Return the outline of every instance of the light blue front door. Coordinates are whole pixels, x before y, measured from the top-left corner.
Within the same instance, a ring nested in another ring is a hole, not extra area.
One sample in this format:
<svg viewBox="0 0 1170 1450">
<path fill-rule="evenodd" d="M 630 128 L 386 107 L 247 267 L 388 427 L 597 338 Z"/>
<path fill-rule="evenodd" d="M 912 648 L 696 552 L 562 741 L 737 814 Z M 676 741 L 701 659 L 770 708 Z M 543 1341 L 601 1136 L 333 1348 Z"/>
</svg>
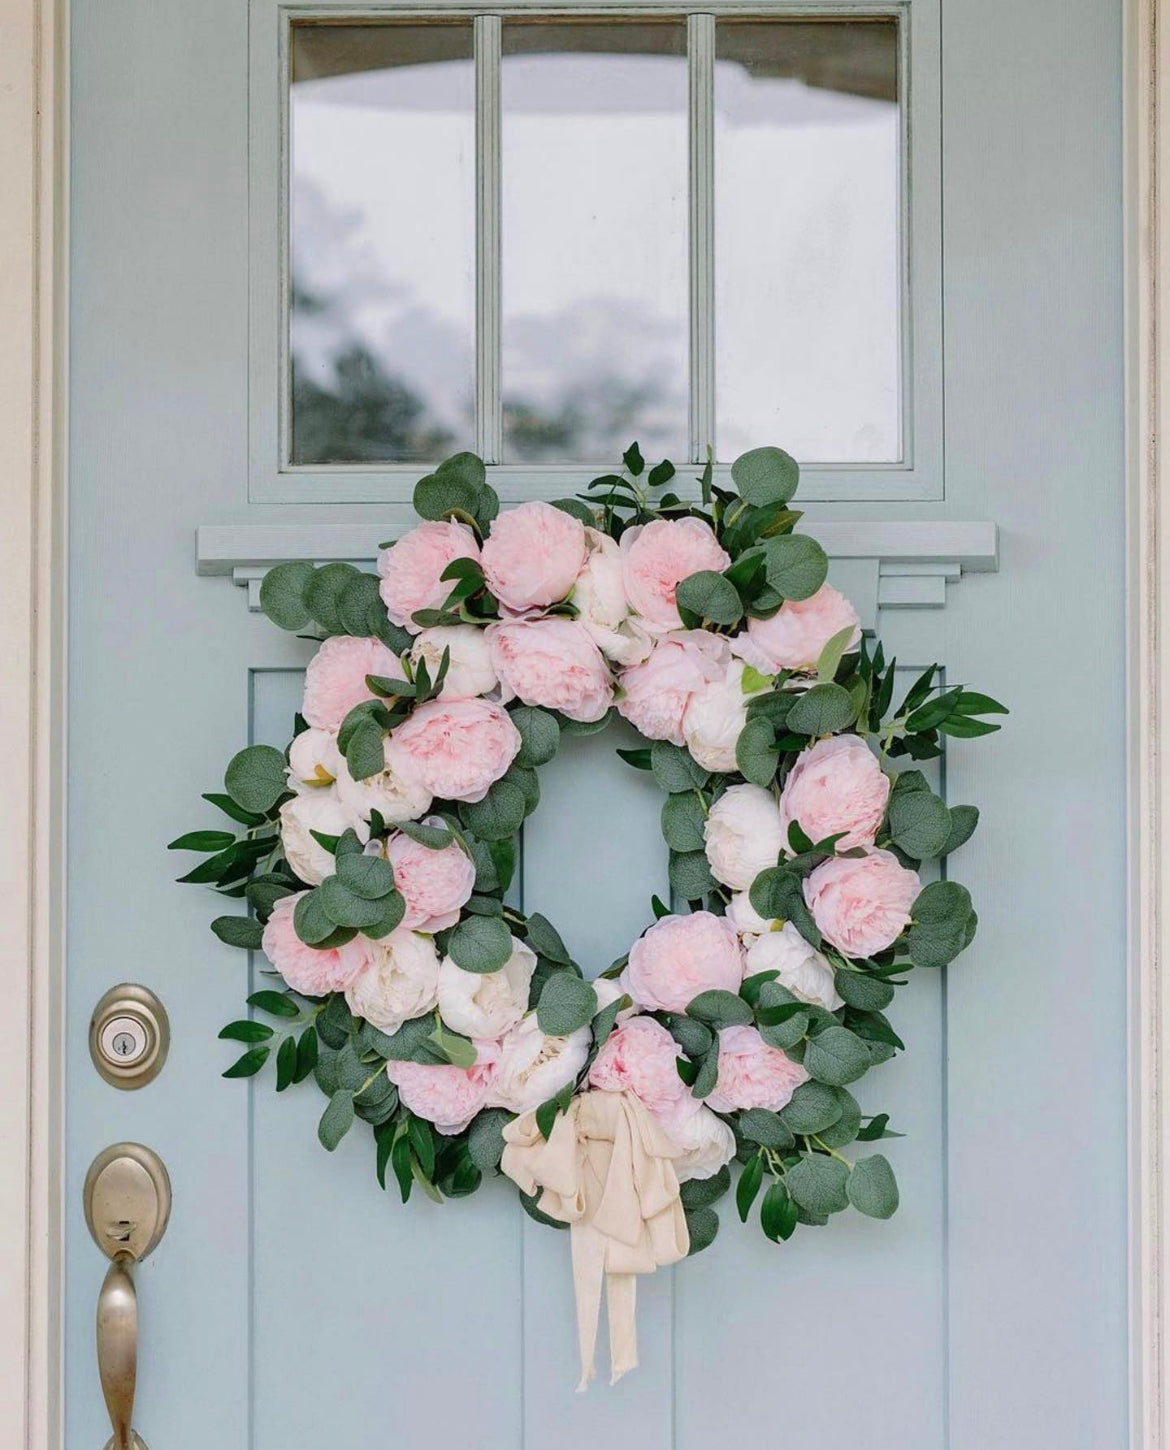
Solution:
<svg viewBox="0 0 1170 1450">
<path fill-rule="evenodd" d="M 111 1141 L 139 1140 L 162 1154 L 175 1185 L 169 1233 L 139 1273 L 143 1348 L 136 1424 L 152 1450 L 273 1450 L 335 1444 L 479 1450 L 695 1450 L 729 1440 L 871 1450 L 1120 1450 L 1126 1436 L 1125 885 L 1120 0 L 964 0 L 824 8 L 892 16 L 914 40 L 900 62 L 911 158 L 903 389 L 917 452 L 888 487 L 863 468 L 827 473 L 809 517 L 826 528 L 836 576 L 908 671 L 936 660 L 1012 705 L 1009 727 L 978 750 L 954 750 L 941 779 L 952 802 L 978 801 L 984 820 L 961 862 L 981 917 L 978 942 L 946 975 L 918 979 L 898 1007 L 907 1054 L 865 1080 L 866 1106 L 888 1110 L 907 1137 L 891 1146 L 904 1204 L 891 1224 L 844 1218 L 777 1248 L 727 1215 L 715 1246 L 640 1288 L 641 1369 L 618 1386 L 578 1396 L 567 1242 L 528 1220 L 502 1181 L 465 1203 L 399 1202 L 376 1186 L 370 1140 L 354 1133 L 330 1159 L 316 1143 L 317 1094 L 224 1082 L 219 1026 L 240 1014 L 248 967 L 206 932 L 211 900 L 177 886 L 164 843 L 197 822 L 193 806 L 243 742 L 285 739 L 307 650 L 248 608 L 248 585 L 282 526 L 309 557 L 338 557 L 352 528 L 373 544 L 402 527 L 406 483 L 378 495 L 365 472 L 327 503 L 312 472 L 285 486 L 257 465 L 257 437 L 278 436 L 275 333 L 277 186 L 263 156 L 279 140 L 279 16 L 268 0 L 73 0 L 67 1145 L 66 1444 L 73 1450 L 106 1443 L 91 1324 L 104 1264 L 84 1228 L 80 1187 L 91 1158 Z M 523 902 L 548 914 L 592 971 L 628 948 L 666 882 L 655 791 L 616 758 L 617 732 L 577 742 L 543 773 L 544 806 L 525 833 Z M 92 1007 L 109 986 L 130 979 L 160 993 L 174 1027 L 170 1060 L 159 1080 L 134 1095 L 110 1088 L 92 1071 L 85 1037 Z M 900 526 L 910 520 L 939 525 L 916 559 Z M 998 568 L 974 531 L 947 529 L 958 521 L 998 527 Z M 851 524 L 880 525 L 868 554 Z"/>
</svg>

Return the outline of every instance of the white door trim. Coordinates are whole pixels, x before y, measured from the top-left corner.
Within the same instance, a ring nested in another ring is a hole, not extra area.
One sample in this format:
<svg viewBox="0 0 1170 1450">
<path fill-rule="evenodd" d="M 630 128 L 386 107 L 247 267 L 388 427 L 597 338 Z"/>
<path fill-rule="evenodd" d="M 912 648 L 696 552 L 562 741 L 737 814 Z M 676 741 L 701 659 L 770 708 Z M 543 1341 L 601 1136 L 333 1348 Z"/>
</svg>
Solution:
<svg viewBox="0 0 1170 1450">
<path fill-rule="evenodd" d="M 1126 275 L 1127 437 L 1129 492 L 1128 608 L 1130 735 L 1130 869 L 1129 873 L 1131 1256 L 1131 1443 L 1135 1450 L 1165 1450 L 1170 1444 L 1170 1242 L 1166 1226 L 1170 1076 L 1163 1071 L 1170 1029 L 1170 995 L 1163 977 L 1170 954 L 1170 915 L 1166 911 L 1170 845 L 1170 816 L 1163 809 L 1170 785 L 1170 517 L 1161 495 L 1164 480 L 1170 481 L 1170 283 L 1164 277 L 1170 254 L 1170 7 L 1155 0 L 1131 0 L 1127 15 L 1125 101 L 1127 136 L 1127 256 Z"/>
<path fill-rule="evenodd" d="M 0 1450 L 60 1450 L 61 1113 L 64 896 L 65 540 L 67 121 L 67 0 L 0 0 L 0 345 L 0 650 L 5 662 L 5 687 L 0 693 L 0 751 L 7 788 L 0 796 L 0 993 L 8 1015 L 5 1051 L 0 1056 L 0 1430 Z M 1170 651 L 1170 600 L 1170 512 L 1160 506 L 1159 483 L 1170 476 L 1170 368 L 1158 365 L 1170 334 L 1170 286 L 1159 285 L 1164 250 L 1170 265 L 1170 160 L 1170 7 L 1157 0 L 1129 0 L 1127 15 L 1127 357 L 1129 372 L 1131 867 L 1130 871 L 1132 1262 L 1132 1450 L 1170 1450 L 1170 1235 L 1167 1231 L 1170 1079 L 1159 1066 L 1170 1027 L 1170 991 L 1161 990 L 1162 963 L 1170 960 L 1170 911 L 1165 910 L 1164 860 L 1170 863 L 1170 818 L 1160 807 L 1170 794 Z"/>
<path fill-rule="evenodd" d="M 0 294 L 0 656 L 6 662 L 0 700 L 0 753 L 7 781 L 0 808 L 0 990 L 7 1021 L 4 1052 L 0 1054 L 0 1366 L 0 1448 L 60 1446 L 60 1278 L 61 1272 L 60 1145 L 62 853 L 64 579 L 65 259 L 65 6 L 62 0 L 0 0 Z"/>
</svg>

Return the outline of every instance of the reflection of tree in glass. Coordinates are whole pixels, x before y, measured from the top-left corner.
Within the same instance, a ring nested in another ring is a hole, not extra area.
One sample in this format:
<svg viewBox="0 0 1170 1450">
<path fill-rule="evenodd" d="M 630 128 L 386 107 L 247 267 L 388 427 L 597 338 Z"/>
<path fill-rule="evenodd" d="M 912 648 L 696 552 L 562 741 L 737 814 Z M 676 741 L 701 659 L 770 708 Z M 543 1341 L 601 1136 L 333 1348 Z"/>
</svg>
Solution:
<svg viewBox="0 0 1170 1450">
<path fill-rule="evenodd" d="M 444 456 L 453 439 L 446 429 L 427 418 L 427 407 L 422 398 L 398 378 L 391 375 L 362 341 L 351 340 L 331 358 L 328 384 L 315 377 L 294 350 L 292 358 L 292 462 L 300 464 L 335 462 L 369 462 L 406 458 L 423 461 Z M 292 310 L 301 317 L 315 317 L 329 312 L 329 301 L 304 287 L 294 278 L 291 289 Z"/>
<path fill-rule="evenodd" d="M 542 408 L 533 402 L 514 397 L 503 400 L 504 428 L 510 461 L 562 463 L 566 458 L 598 461 L 620 453 L 626 444 L 621 441 L 638 431 L 638 421 L 667 401 L 663 390 L 653 382 L 638 383 L 613 373 L 571 389 L 565 389 L 558 400 Z"/>
</svg>

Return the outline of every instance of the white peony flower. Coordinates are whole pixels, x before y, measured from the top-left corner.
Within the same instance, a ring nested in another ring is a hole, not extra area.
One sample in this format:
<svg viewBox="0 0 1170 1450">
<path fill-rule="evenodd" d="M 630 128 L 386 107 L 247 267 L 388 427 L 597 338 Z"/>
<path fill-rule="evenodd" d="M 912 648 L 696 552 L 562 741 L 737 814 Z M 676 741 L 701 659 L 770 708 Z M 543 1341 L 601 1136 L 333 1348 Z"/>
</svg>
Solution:
<svg viewBox="0 0 1170 1450">
<path fill-rule="evenodd" d="M 833 969 L 826 957 L 809 944 L 791 923 L 786 923 L 782 929 L 761 936 L 749 946 L 747 954 L 747 975 L 768 970 L 778 971 L 778 982 L 800 1000 L 833 1012 L 845 1004 L 836 991 Z"/>
<path fill-rule="evenodd" d="M 314 792 L 298 795 L 281 807 L 280 813 L 282 846 L 286 859 L 297 876 L 306 883 L 315 886 L 335 871 L 335 857 L 311 835 L 311 830 L 330 836 L 340 836 L 348 829 L 353 829 L 363 843 L 369 838 L 369 827 L 359 814 L 340 799 L 334 787 L 326 787 Z"/>
<path fill-rule="evenodd" d="M 567 1037 L 546 1036 L 541 1030 L 534 1011 L 529 1013 L 502 1038 L 500 1060 L 489 1092 L 488 1105 L 502 1107 L 519 1114 L 535 1108 L 576 1079 L 584 1067 L 591 1044 L 591 1033 L 589 1027 L 581 1027 Z"/>
<path fill-rule="evenodd" d="M 346 988 L 345 997 L 351 1011 L 388 1035 L 397 1032 L 404 1022 L 432 1011 L 437 1005 L 440 968 L 438 954 L 431 939 L 400 927 L 382 940 L 370 942 L 371 961 Z"/>
<path fill-rule="evenodd" d="M 412 662 L 416 667 L 420 659 L 425 660 L 432 682 L 437 676 L 444 651 L 450 651 L 449 665 L 439 697 L 450 700 L 465 699 L 486 695 L 496 687 L 497 679 L 483 630 L 473 624 L 428 627 L 419 634 L 410 652 Z"/>
<path fill-rule="evenodd" d="M 736 1149 L 734 1133 L 716 1114 L 693 1098 L 684 1097 L 679 1100 L 678 1107 L 657 1115 L 661 1124 L 675 1145 L 684 1155 L 674 1160 L 674 1167 L 679 1181 L 711 1178 L 734 1157 Z"/>
<path fill-rule="evenodd" d="M 431 806 L 432 798 L 407 756 L 392 747 L 393 735 L 386 735 L 384 742 L 385 769 L 377 775 L 357 781 L 352 777 L 344 758 L 340 758 L 336 789 L 339 799 L 354 813 L 368 819 L 371 811 L 377 809 L 388 826 L 421 818 Z"/>
<path fill-rule="evenodd" d="M 599 977 L 591 982 L 596 992 L 598 1003 L 598 1012 L 627 994 L 619 979 Z M 620 1023 L 639 1013 L 639 1007 L 632 1002 L 629 1006 L 619 1011 L 615 1021 Z"/>
<path fill-rule="evenodd" d="M 707 770 L 722 773 L 736 772 L 736 743 L 747 721 L 747 703 L 759 690 L 744 694 L 743 679 L 746 667 L 742 660 L 732 659 L 722 677 L 708 682 L 691 697 L 683 716 L 683 731 L 687 747 L 697 762 Z"/>
<path fill-rule="evenodd" d="M 761 917 L 752 905 L 748 891 L 742 891 L 732 895 L 725 912 L 726 916 L 745 943 L 750 946 L 751 939 L 775 930 L 776 923 L 772 920 Z"/>
<path fill-rule="evenodd" d="M 297 735 L 290 745 L 288 774 L 291 788 L 299 793 L 315 790 L 333 783 L 342 768 L 342 758 L 338 749 L 336 732 L 317 728 L 309 728 Z"/>
<path fill-rule="evenodd" d="M 531 980 L 538 959 L 528 946 L 512 937 L 512 955 L 500 970 L 490 973 L 473 973 L 460 968 L 450 956 L 443 960 L 439 976 L 438 1003 L 442 1019 L 451 1030 L 473 1038 L 500 1038 L 516 1025 L 527 1011 Z"/>
<path fill-rule="evenodd" d="M 713 874 L 721 883 L 739 891 L 747 890 L 760 872 L 777 864 L 784 840 L 779 806 L 770 791 L 751 784 L 731 786 L 712 806 L 704 826 L 705 850 Z"/>
<path fill-rule="evenodd" d="M 644 629 L 631 617 L 623 583 L 620 548 L 616 541 L 588 526 L 585 530 L 589 548 L 586 561 L 569 598 L 578 611 L 578 618 L 602 653 L 612 662 L 624 667 L 641 663 L 651 652 L 653 641 Z"/>
</svg>

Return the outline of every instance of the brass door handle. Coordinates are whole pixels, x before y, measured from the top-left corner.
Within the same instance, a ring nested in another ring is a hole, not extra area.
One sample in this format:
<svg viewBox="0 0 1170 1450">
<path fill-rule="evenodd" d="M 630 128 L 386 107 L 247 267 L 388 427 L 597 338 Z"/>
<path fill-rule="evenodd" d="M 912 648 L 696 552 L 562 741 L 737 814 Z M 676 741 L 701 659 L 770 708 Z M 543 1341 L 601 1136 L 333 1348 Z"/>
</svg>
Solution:
<svg viewBox="0 0 1170 1450">
<path fill-rule="evenodd" d="M 111 1260 L 98 1298 L 96 1336 L 99 1377 L 113 1432 L 105 1450 L 147 1450 L 132 1424 L 137 1375 L 139 1324 L 137 1294 L 132 1273 L 133 1265 L 150 1253 L 165 1233 L 171 1207 L 171 1189 L 166 1169 L 156 1154 L 138 1144 L 122 1143 L 106 1149 L 94 1160 L 87 1175 L 83 1195 L 87 1223 L 96 1243 Z"/>
</svg>

